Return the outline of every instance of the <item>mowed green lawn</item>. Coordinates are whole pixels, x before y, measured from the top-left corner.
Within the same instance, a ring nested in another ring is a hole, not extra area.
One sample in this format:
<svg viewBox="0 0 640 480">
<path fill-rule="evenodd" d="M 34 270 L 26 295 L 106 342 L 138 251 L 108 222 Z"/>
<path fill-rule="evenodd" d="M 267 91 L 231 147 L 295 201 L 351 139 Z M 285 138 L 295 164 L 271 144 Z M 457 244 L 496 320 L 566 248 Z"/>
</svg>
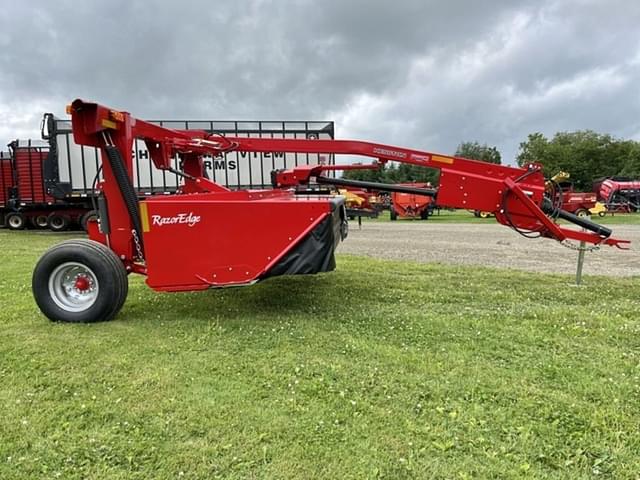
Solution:
<svg viewBox="0 0 640 480">
<path fill-rule="evenodd" d="M 54 324 L 45 319 L 35 307 L 30 290 L 30 275 L 37 258 L 47 247 L 71 235 L 0 231 L 0 478 L 181 479 L 237 478 L 302 479 L 420 478 L 453 479 L 488 478 L 639 478 L 640 462 L 640 279 L 587 278 L 582 288 L 573 287 L 569 277 L 497 270 L 392 262 L 339 256 L 337 272 L 314 276 L 276 278 L 252 287 L 182 294 L 156 294 L 145 286 L 141 278 L 131 276 L 128 302 L 114 322 L 89 325 Z"/>
</svg>

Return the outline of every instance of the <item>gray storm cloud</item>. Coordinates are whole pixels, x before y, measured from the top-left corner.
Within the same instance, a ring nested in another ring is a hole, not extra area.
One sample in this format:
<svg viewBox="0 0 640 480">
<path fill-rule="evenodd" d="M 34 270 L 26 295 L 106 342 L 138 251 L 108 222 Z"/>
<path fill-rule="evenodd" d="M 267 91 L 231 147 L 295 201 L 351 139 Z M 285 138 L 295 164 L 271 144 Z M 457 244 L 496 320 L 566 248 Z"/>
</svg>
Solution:
<svg viewBox="0 0 640 480">
<path fill-rule="evenodd" d="M 366 1 L 177 1 L 108 1 L 9 2 L 0 13 L 0 140 L 5 144 L 13 138 L 38 138 L 39 117 L 47 110 L 63 116 L 65 104 L 79 96 L 131 111 L 142 118 L 335 119 L 339 136 L 367 139 L 450 153 L 460 141 L 475 140 L 496 145 L 509 162 L 528 133 L 589 128 L 623 137 L 640 139 L 640 2 L 634 1 L 415 1 L 384 2 Z"/>
</svg>

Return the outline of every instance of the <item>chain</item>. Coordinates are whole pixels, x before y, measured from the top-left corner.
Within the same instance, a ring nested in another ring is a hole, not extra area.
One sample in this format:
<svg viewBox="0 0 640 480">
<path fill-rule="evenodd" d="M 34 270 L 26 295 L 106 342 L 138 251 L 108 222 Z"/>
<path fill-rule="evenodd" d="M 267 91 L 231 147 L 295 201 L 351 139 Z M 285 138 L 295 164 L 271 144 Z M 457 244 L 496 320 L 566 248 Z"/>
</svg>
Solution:
<svg viewBox="0 0 640 480">
<path fill-rule="evenodd" d="M 588 252 L 596 251 L 600 249 L 600 245 L 593 245 L 589 247 L 582 247 L 574 243 L 567 240 L 561 241 L 561 245 L 572 250 L 580 251 L 582 250 Z"/>
<path fill-rule="evenodd" d="M 134 229 L 133 228 L 131 232 L 133 237 L 136 249 L 137 256 L 137 260 L 144 261 L 144 258 L 142 250 L 140 241 L 136 230 Z"/>
</svg>

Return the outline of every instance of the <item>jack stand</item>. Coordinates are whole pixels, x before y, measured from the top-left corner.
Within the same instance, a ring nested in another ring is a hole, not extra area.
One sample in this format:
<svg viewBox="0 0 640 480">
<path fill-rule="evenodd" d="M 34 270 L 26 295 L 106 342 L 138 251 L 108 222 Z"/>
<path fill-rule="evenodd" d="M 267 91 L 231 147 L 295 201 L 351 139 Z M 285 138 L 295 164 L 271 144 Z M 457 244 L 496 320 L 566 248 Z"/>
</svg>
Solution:
<svg viewBox="0 0 640 480">
<path fill-rule="evenodd" d="M 582 280 L 582 274 L 584 262 L 586 243 L 583 241 L 580 242 L 580 247 L 578 251 L 578 257 L 576 275 L 576 285 L 580 287 Z"/>
</svg>

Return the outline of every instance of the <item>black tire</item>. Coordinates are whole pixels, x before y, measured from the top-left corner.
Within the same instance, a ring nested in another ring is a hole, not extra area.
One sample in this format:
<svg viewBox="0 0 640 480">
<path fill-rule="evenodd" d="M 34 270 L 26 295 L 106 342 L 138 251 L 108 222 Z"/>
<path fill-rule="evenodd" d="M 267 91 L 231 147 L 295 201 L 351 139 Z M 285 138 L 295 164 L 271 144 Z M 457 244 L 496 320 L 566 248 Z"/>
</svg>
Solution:
<svg viewBox="0 0 640 480">
<path fill-rule="evenodd" d="M 49 215 L 48 219 L 48 223 L 50 230 L 57 232 L 64 231 L 68 229 L 70 222 L 70 218 L 66 215 L 54 212 Z"/>
<path fill-rule="evenodd" d="M 86 232 L 88 231 L 88 222 L 93 221 L 93 220 L 98 218 L 98 213 L 94 210 L 90 210 L 82 215 L 80 218 L 79 222 L 82 229 Z"/>
<path fill-rule="evenodd" d="M 76 323 L 87 323 L 111 320 L 121 309 L 126 299 L 128 291 L 127 273 L 123 264 L 116 254 L 104 245 L 90 240 L 69 240 L 56 245 L 44 253 L 36 265 L 32 278 L 32 289 L 37 305 L 46 317 L 53 321 Z M 85 281 L 84 293 L 77 287 L 78 281 Z M 75 285 L 71 288 L 69 284 L 75 281 Z M 66 290 L 66 286 L 74 291 Z M 66 280 L 67 286 L 62 284 Z"/>
<path fill-rule="evenodd" d="M 479 211 L 478 216 L 480 218 L 485 219 L 490 217 L 491 213 L 489 212 L 483 211 Z"/>
<path fill-rule="evenodd" d="M 606 215 L 606 211 L 602 211 L 597 214 L 601 217 L 605 217 Z"/>
<path fill-rule="evenodd" d="M 33 227 L 37 229 L 43 229 L 48 227 L 48 219 L 47 215 L 43 214 L 40 214 L 30 217 L 30 222 Z"/>
<path fill-rule="evenodd" d="M 581 209 L 576 210 L 575 215 L 579 217 L 587 217 L 589 216 L 589 212 L 585 209 L 581 208 Z"/>
<path fill-rule="evenodd" d="M 17 212 L 13 212 L 6 215 L 5 219 L 5 223 L 7 227 L 11 230 L 21 230 L 25 228 L 26 222 L 25 218 L 21 213 Z"/>
<path fill-rule="evenodd" d="M 430 213 L 428 208 L 426 208 L 420 212 L 420 216 L 421 220 L 428 220 Z"/>
<path fill-rule="evenodd" d="M 390 210 L 390 220 L 392 221 L 396 221 L 397 219 L 397 213 L 392 206 Z"/>
</svg>

